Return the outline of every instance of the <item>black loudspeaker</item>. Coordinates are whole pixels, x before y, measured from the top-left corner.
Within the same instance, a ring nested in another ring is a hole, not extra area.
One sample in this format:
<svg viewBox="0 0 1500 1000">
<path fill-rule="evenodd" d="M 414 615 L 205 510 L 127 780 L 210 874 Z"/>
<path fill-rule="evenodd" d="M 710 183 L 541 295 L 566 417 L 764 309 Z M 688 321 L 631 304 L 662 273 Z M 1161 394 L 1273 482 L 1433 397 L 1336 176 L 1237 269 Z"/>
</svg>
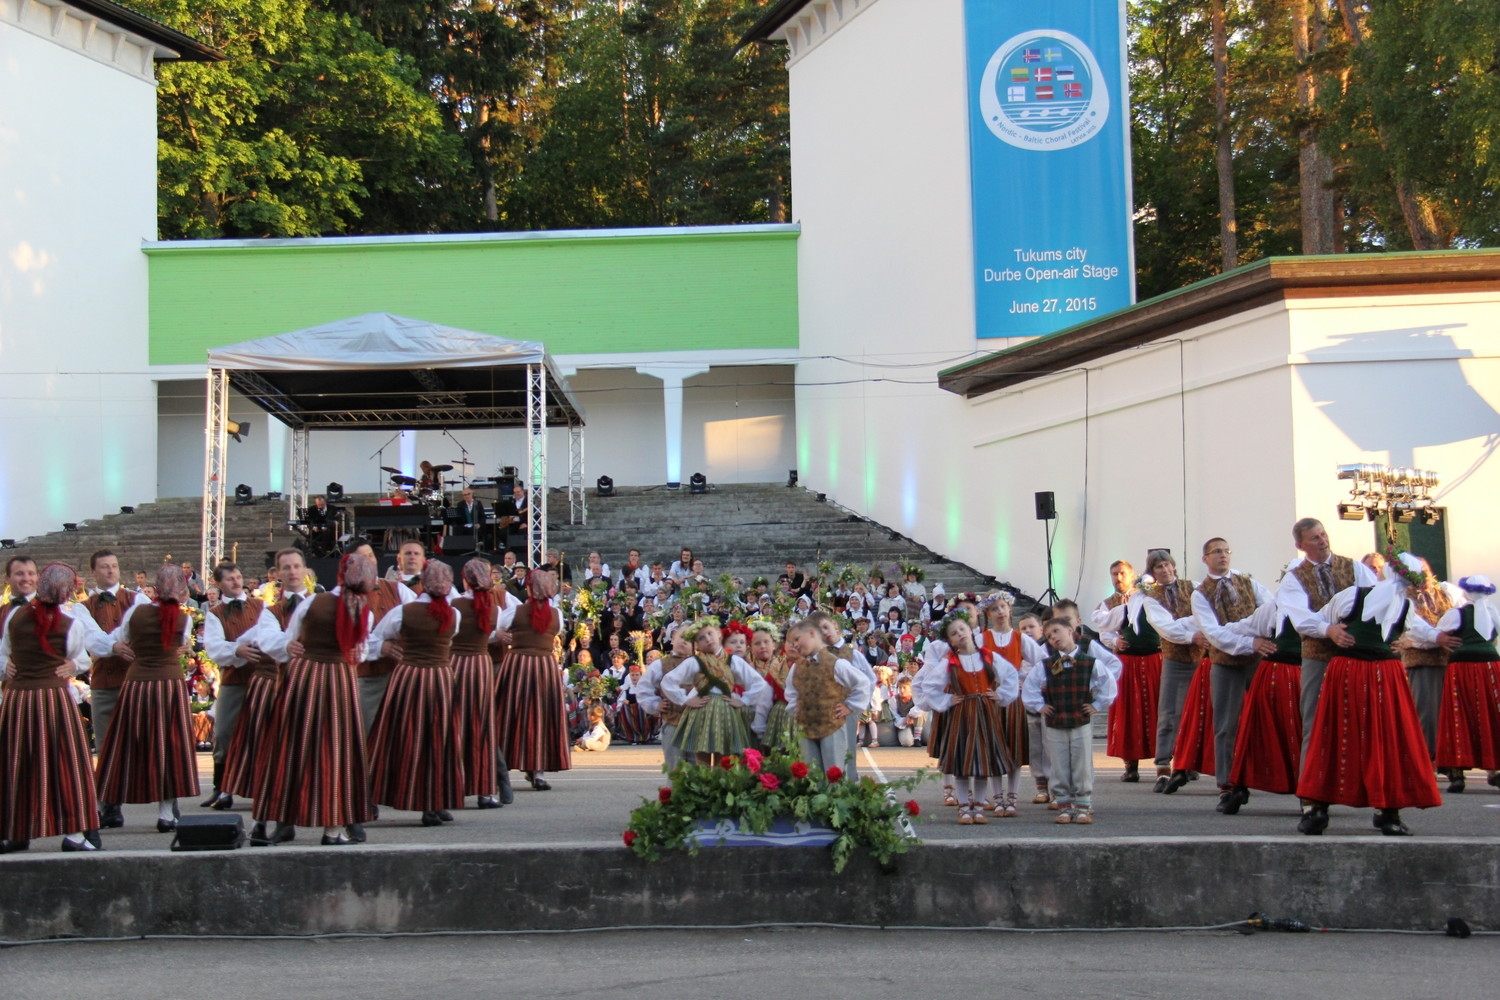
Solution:
<svg viewBox="0 0 1500 1000">
<path fill-rule="evenodd" d="M 1056 517 L 1055 497 L 1053 491 L 1035 492 L 1035 504 L 1036 520 L 1050 520 Z"/>
<path fill-rule="evenodd" d="M 177 831 L 170 849 L 176 851 L 234 850 L 244 846 L 245 832 L 242 817 L 217 815 L 192 815 L 180 817 L 177 821 Z"/>
<path fill-rule="evenodd" d="M 476 535 L 466 535 L 454 534 L 445 536 L 441 539 L 442 553 L 449 556 L 476 552 Z"/>
</svg>

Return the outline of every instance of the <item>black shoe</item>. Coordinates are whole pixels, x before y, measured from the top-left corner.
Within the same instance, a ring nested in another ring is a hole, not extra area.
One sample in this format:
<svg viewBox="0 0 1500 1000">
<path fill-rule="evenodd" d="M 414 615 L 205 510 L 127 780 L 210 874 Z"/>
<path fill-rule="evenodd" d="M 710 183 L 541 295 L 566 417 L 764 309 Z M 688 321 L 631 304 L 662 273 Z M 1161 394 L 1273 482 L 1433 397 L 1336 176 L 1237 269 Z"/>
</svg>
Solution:
<svg viewBox="0 0 1500 1000">
<path fill-rule="evenodd" d="M 379 820 L 380 816 L 380 809 L 378 805 L 372 805 L 372 820 Z"/>
<path fill-rule="evenodd" d="M 295 839 L 296 829 L 294 825 L 278 823 L 267 840 L 268 845 L 276 845 L 290 842 Z"/>
<path fill-rule="evenodd" d="M 421 825 L 427 827 L 440 826 L 442 821 L 436 812 L 423 812 L 421 815 Z"/>
<path fill-rule="evenodd" d="M 1196 781 L 1200 779 L 1202 773 L 1195 771 L 1188 771 L 1188 779 L 1191 781 Z"/>
<path fill-rule="evenodd" d="M 1153 792 L 1158 793 L 1164 793 L 1170 781 L 1170 777 L 1166 775 L 1159 775 L 1153 787 Z"/>
<path fill-rule="evenodd" d="M 1219 811 L 1227 815 L 1236 815 L 1241 807 L 1248 802 L 1250 796 L 1247 788 L 1242 786 L 1229 789 L 1221 798 Z"/>
<path fill-rule="evenodd" d="M 1127 764 L 1125 770 L 1120 779 L 1122 783 L 1136 783 L 1140 780 L 1139 776 L 1138 765 L 1134 764 Z"/>
<path fill-rule="evenodd" d="M 233 808 L 234 804 L 234 800 L 232 795 L 225 793 L 219 793 L 211 807 L 216 810 L 228 810 Z"/>
<path fill-rule="evenodd" d="M 61 847 L 62 852 L 81 852 L 92 853 L 102 851 L 102 847 L 98 846 L 91 841 L 87 838 L 81 843 L 75 842 L 69 839 L 63 839 Z"/>
<path fill-rule="evenodd" d="M 99 828 L 119 828 L 124 826 L 124 820 L 120 804 L 114 803 L 103 804 Z"/>
<path fill-rule="evenodd" d="M 177 821 L 175 818 L 170 820 L 158 819 L 156 823 L 156 828 L 159 833 L 169 833 L 174 832 L 177 828 Z"/>
<path fill-rule="evenodd" d="M 94 849 L 102 849 L 102 842 L 98 828 L 90 830 L 84 831 L 84 837 L 87 842 L 93 845 Z"/>
<path fill-rule="evenodd" d="M 1500 771 L 1497 772 L 1488 776 L 1487 781 L 1488 784 L 1495 787 L 1500 788 Z"/>
<path fill-rule="evenodd" d="M 551 790 L 551 785 L 546 779 L 538 776 L 530 779 L 530 782 L 534 790 L 541 791 Z"/>
<path fill-rule="evenodd" d="M 1392 809 L 1384 811 L 1383 815 L 1385 821 L 1378 827 L 1384 836 L 1412 836 L 1411 831 L 1400 819 L 1399 810 Z"/>
<path fill-rule="evenodd" d="M 436 811 L 437 818 L 445 823 L 449 822 L 453 822 L 454 818 L 452 813 L 445 809 Z"/>
<path fill-rule="evenodd" d="M 1182 770 L 1176 770 L 1171 775 L 1162 790 L 1164 794 L 1172 794 L 1179 790 L 1186 785 L 1189 780 L 1189 772 Z"/>
<path fill-rule="evenodd" d="M 14 853 L 28 850 L 30 846 L 30 839 L 25 840 L 0 841 L 0 854 Z"/>
<path fill-rule="evenodd" d="M 1216 808 L 1216 812 L 1222 813 L 1226 812 L 1226 809 L 1233 798 L 1232 790 L 1225 790 L 1221 792 Z"/>
<path fill-rule="evenodd" d="M 218 808 L 217 804 L 221 797 L 219 792 L 216 787 L 206 799 L 200 803 L 200 808 Z"/>
<path fill-rule="evenodd" d="M 352 844 L 357 842 L 349 837 L 346 832 L 342 832 L 337 836 L 331 837 L 325 834 L 321 837 L 321 846 L 339 846 Z"/>
<path fill-rule="evenodd" d="M 1460 794 L 1464 792 L 1466 787 L 1466 781 L 1464 773 L 1460 770 L 1454 769 L 1450 774 L 1450 782 L 1447 787 L 1447 792 L 1456 794 Z"/>
<path fill-rule="evenodd" d="M 251 846 L 269 846 L 269 841 L 266 830 L 266 826 L 264 822 L 255 822 L 252 827 L 249 838 L 249 842 Z"/>
<path fill-rule="evenodd" d="M 367 839 L 366 832 L 362 824 L 356 823 L 345 827 L 346 842 L 359 843 L 365 843 Z M 328 838 L 325 836 L 324 841 L 327 842 Z"/>
<path fill-rule="evenodd" d="M 1303 814 L 1298 826 L 1299 832 L 1308 835 L 1321 835 L 1327 827 L 1329 823 L 1327 807 L 1323 805 L 1313 805 Z"/>
<path fill-rule="evenodd" d="M 503 804 L 499 798 L 494 796 L 479 796 L 477 802 L 477 808 L 482 809 L 492 809 L 501 808 Z"/>
<path fill-rule="evenodd" d="M 514 790 L 508 778 L 501 784 L 499 791 L 499 800 L 502 805 L 514 804 Z"/>
</svg>

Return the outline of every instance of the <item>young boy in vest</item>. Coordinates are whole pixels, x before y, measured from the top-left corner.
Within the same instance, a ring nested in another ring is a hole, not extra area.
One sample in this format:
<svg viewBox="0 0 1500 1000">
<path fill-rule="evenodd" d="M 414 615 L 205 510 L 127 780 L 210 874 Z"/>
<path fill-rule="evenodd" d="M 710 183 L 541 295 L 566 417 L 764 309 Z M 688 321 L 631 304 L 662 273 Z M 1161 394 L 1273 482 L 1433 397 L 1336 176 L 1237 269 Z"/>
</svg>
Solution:
<svg viewBox="0 0 1500 1000">
<path fill-rule="evenodd" d="M 788 713 L 800 723 L 802 755 L 808 766 L 821 768 L 825 772 L 831 767 L 847 768 L 847 760 L 851 754 L 845 721 L 870 703 L 873 684 L 854 664 L 835 655 L 827 646 L 816 623 L 803 619 L 788 630 L 787 641 L 801 658 L 787 675 L 785 689 Z"/>
<path fill-rule="evenodd" d="M 1047 622 L 1043 631 L 1052 652 L 1041 668 L 1029 671 L 1023 684 L 1022 701 L 1028 710 L 1042 715 L 1051 793 L 1058 806 L 1057 824 L 1092 824 L 1092 716 L 1107 709 L 1117 695 L 1115 676 L 1108 661 L 1114 657 L 1096 641 L 1080 648 L 1077 630 L 1066 618 L 1058 617 Z"/>
</svg>

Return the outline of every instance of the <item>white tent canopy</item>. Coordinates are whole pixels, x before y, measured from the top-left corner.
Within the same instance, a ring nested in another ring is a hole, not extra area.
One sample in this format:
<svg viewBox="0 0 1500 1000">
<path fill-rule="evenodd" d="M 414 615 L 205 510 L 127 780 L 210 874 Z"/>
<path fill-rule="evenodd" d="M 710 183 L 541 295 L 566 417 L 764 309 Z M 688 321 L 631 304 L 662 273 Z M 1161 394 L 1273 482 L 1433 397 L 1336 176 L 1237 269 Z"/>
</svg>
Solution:
<svg viewBox="0 0 1500 1000">
<path fill-rule="evenodd" d="M 586 518 L 583 495 L 583 414 L 542 343 L 513 340 L 385 313 L 370 313 L 322 325 L 209 350 L 202 564 L 214 566 L 222 554 L 227 404 L 230 385 L 293 430 L 291 510 L 307 506 L 307 435 L 313 430 L 442 427 L 525 427 L 528 431 L 530 534 L 528 552 L 533 566 L 544 560 L 547 489 L 546 428 L 568 426 L 570 459 L 569 498 L 571 519 Z"/>
</svg>

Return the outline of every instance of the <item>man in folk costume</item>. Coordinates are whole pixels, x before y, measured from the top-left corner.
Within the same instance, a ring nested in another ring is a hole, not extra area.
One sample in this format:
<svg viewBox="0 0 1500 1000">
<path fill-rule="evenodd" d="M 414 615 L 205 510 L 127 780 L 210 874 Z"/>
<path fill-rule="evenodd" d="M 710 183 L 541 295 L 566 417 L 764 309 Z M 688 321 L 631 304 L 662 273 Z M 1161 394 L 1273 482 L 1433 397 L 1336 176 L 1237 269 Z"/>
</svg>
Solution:
<svg viewBox="0 0 1500 1000">
<path fill-rule="evenodd" d="M 1124 760 L 1125 768 L 1121 781 L 1139 782 L 1138 761 L 1155 753 L 1156 708 L 1159 698 L 1161 666 L 1161 642 L 1158 634 L 1146 619 L 1138 601 L 1133 616 L 1124 611 L 1135 590 L 1136 577 L 1133 566 L 1125 560 L 1118 560 L 1109 567 L 1114 590 L 1092 613 L 1093 626 L 1100 632 L 1100 643 L 1120 656 L 1122 669 L 1118 682 L 1118 694 L 1108 713 L 1107 754 Z"/>
<path fill-rule="evenodd" d="M 235 563 L 224 562 L 214 568 L 214 577 L 221 599 L 207 610 L 204 628 L 204 650 L 220 668 L 220 688 L 214 704 L 213 787 L 210 795 L 200 805 L 220 810 L 233 808 L 233 798 L 223 780 L 228 752 L 247 700 L 252 675 L 260 668 L 269 668 L 271 674 L 270 689 L 262 693 L 268 713 L 275 696 L 276 662 L 258 647 L 258 636 L 268 631 L 279 631 L 282 625 L 261 600 L 245 592 L 242 571 Z"/>
<path fill-rule="evenodd" d="M 117 554 L 101 549 L 90 556 L 90 567 L 95 583 L 95 590 L 82 605 L 103 633 L 111 633 L 118 627 L 127 610 L 138 602 L 145 603 L 144 594 L 122 587 Z M 129 658 L 113 653 L 95 657 L 89 677 L 92 727 L 96 749 L 102 747 L 129 665 Z M 119 803 L 101 803 L 101 827 L 112 828 L 123 826 L 123 816 Z M 130 654 L 127 646 L 120 651 Z"/>
<path fill-rule="evenodd" d="M 873 668 L 866 657 L 845 639 L 839 624 L 828 612 L 818 610 L 808 615 L 806 619 L 817 627 L 824 642 L 836 656 L 853 664 L 867 678 L 871 691 L 877 682 Z M 849 744 L 853 748 L 857 737 L 858 713 L 844 721 Z M 851 756 L 847 772 L 851 781 L 859 781 L 859 773 L 856 755 Z"/>
<path fill-rule="evenodd" d="M 1210 687 L 1214 726 L 1214 745 L 1216 778 L 1220 793 L 1219 811 L 1224 811 L 1231 801 L 1242 803 L 1248 799 L 1248 790 L 1231 788 L 1234 749 L 1243 704 L 1261 654 L 1274 650 L 1274 643 L 1267 642 L 1268 650 L 1255 649 L 1247 653 L 1230 652 L 1236 645 L 1233 636 L 1225 633 L 1225 626 L 1253 615 L 1261 606 L 1275 600 L 1269 590 L 1249 577 L 1230 568 L 1232 551 L 1227 540 L 1214 538 L 1205 543 L 1203 560 L 1209 571 L 1208 577 L 1200 582 L 1192 597 L 1192 608 L 1200 630 L 1209 641 Z"/>
<path fill-rule="evenodd" d="M 1171 774 L 1174 748 L 1188 690 L 1203 654 L 1196 622 L 1192 614 L 1191 600 L 1194 587 L 1193 581 L 1178 577 L 1176 561 L 1166 549 L 1153 549 L 1147 555 L 1147 574 L 1153 581 L 1143 592 L 1145 597 L 1166 615 L 1165 621 L 1149 618 L 1159 637 L 1162 650 L 1162 666 L 1156 714 L 1155 763 L 1158 776 L 1152 791 L 1159 793 L 1167 792 L 1172 782 Z"/>
<path fill-rule="evenodd" d="M 1486 577 L 1477 575 L 1461 578 L 1457 585 L 1469 603 L 1446 612 L 1438 623 L 1438 630 L 1458 643 L 1450 648 L 1450 658 L 1439 726 L 1437 765 L 1448 770 L 1451 793 L 1463 792 L 1465 783 L 1464 771 L 1469 768 L 1485 769 L 1489 785 L 1500 787 L 1500 655 L 1495 647 L 1500 616 L 1491 600 L 1496 588 Z"/>
<path fill-rule="evenodd" d="M 1303 555 L 1289 564 L 1281 580 L 1276 597 L 1277 603 L 1302 636 L 1301 687 L 1300 706 L 1303 730 L 1301 760 L 1305 765 L 1313 718 L 1316 713 L 1324 673 L 1328 663 L 1337 653 L 1337 647 L 1348 643 L 1347 632 L 1342 624 L 1325 620 L 1320 613 L 1335 594 L 1354 586 L 1368 587 L 1377 584 L 1377 578 L 1364 563 L 1333 553 L 1326 529 L 1320 521 L 1311 517 L 1298 520 L 1292 527 L 1294 544 Z"/>
<path fill-rule="evenodd" d="M 683 708 L 675 702 L 661 695 L 661 679 L 684 660 L 692 656 L 692 644 L 682 629 L 678 629 L 671 637 L 669 651 L 648 665 L 635 689 L 637 704 L 650 716 L 657 716 L 660 720 L 659 740 L 663 749 L 664 769 L 669 772 L 684 759 L 675 742 L 676 729 L 681 719 Z"/>
<path fill-rule="evenodd" d="M 1393 644 L 1406 671 L 1423 734 L 1432 760 L 1436 757 L 1438 720 L 1442 706 L 1450 648 L 1458 644 L 1455 637 L 1440 635 L 1435 627 L 1442 616 L 1463 600 L 1460 593 L 1457 600 L 1435 578 L 1425 560 L 1408 552 L 1388 555 L 1386 573 L 1401 580 L 1406 586 L 1405 596 L 1412 606 L 1413 618 L 1405 634 Z"/>
</svg>

